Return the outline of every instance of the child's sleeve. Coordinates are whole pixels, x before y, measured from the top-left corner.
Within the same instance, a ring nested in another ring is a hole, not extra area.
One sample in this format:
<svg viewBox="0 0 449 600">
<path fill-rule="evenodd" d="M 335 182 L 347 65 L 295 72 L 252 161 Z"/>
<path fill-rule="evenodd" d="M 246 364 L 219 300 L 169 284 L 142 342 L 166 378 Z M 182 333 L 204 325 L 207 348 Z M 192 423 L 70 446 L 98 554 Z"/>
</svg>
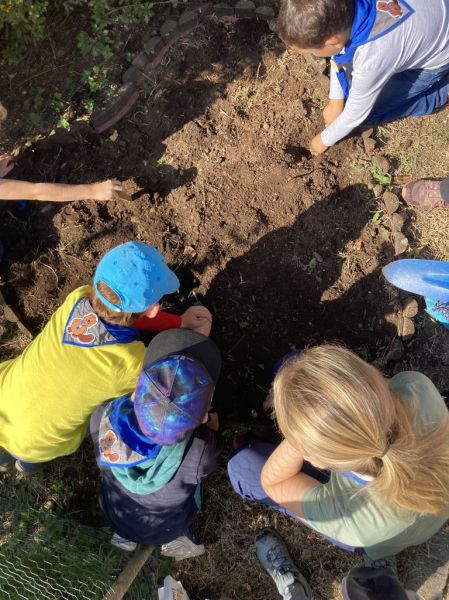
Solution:
<svg viewBox="0 0 449 600">
<path fill-rule="evenodd" d="M 335 68 L 331 65 L 330 72 L 330 82 L 329 95 L 329 99 L 338 100 L 344 100 L 344 93 L 340 83 L 337 76 L 337 72 Z"/>
<path fill-rule="evenodd" d="M 150 318 L 144 315 L 135 321 L 132 325 L 132 327 L 141 331 L 152 331 L 157 332 L 172 329 L 181 328 L 182 320 L 181 316 L 161 311 L 154 317 Z"/>
<path fill-rule="evenodd" d="M 336 118 L 334 122 L 321 133 L 322 142 L 327 146 L 332 146 L 348 135 L 358 126 L 366 120 L 370 114 L 384 86 L 394 73 L 396 56 L 380 55 L 374 51 L 370 57 L 364 49 L 354 65 L 352 73 L 352 85 L 343 111 L 340 116 Z"/>
</svg>

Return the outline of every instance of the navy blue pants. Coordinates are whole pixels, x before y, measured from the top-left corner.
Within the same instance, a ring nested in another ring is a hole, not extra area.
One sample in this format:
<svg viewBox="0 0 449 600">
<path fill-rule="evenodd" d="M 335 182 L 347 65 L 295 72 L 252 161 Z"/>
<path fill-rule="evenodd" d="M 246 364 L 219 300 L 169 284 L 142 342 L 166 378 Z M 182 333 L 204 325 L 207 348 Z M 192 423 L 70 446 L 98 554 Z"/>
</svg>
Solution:
<svg viewBox="0 0 449 600">
<path fill-rule="evenodd" d="M 296 516 L 269 498 L 264 491 L 260 482 L 261 471 L 268 458 L 277 446 L 264 442 L 251 442 L 236 451 L 228 463 L 228 473 L 230 481 L 236 493 L 246 500 L 261 502 L 272 507 L 287 516 L 298 520 Z M 301 471 L 325 484 L 329 480 L 329 476 L 327 472 L 320 470 L 305 462 Z M 325 536 L 330 542 L 339 547 L 352 552 L 360 551 L 359 549 L 351 546 L 346 545 Z"/>
<path fill-rule="evenodd" d="M 436 69 L 420 69 L 404 71 L 396 74 L 389 80 L 383 88 L 367 120 L 369 124 L 375 125 L 410 116 L 419 116 L 431 114 L 437 109 L 443 106 L 448 102 L 449 88 L 449 83 L 446 76 L 449 75 L 449 65 Z"/>
</svg>

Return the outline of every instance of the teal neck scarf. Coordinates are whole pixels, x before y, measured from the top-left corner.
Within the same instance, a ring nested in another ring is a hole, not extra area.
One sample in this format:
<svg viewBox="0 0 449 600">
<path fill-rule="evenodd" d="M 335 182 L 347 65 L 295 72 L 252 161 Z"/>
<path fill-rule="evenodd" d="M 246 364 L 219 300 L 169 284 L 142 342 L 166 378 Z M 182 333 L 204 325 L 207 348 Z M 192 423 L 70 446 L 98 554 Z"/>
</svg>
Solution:
<svg viewBox="0 0 449 600">
<path fill-rule="evenodd" d="M 171 446 L 162 446 L 158 455 L 130 468 L 116 467 L 111 466 L 110 468 L 114 476 L 124 488 L 131 492 L 144 495 L 153 493 L 160 489 L 170 481 L 178 469 L 182 462 L 186 448 L 191 436 L 189 436 L 184 440 Z"/>
</svg>

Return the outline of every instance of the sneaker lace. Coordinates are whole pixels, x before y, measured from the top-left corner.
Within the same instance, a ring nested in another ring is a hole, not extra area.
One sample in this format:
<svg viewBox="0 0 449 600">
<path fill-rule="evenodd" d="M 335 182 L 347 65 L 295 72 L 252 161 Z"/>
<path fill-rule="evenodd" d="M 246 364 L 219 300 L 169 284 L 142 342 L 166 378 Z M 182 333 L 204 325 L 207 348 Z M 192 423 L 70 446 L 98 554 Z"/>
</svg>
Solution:
<svg viewBox="0 0 449 600">
<path fill-rule="evenodd" d="M 289 573 L 293 573 L 292 565 L 291 561 L 287 555 L 283 552 L 282 548 L 275 547 L 270 549 L 268 553 L 268 557 L 272 565 L 273 570 L 276 570 L 280 575 L 284 575 Z"/>
</svg>

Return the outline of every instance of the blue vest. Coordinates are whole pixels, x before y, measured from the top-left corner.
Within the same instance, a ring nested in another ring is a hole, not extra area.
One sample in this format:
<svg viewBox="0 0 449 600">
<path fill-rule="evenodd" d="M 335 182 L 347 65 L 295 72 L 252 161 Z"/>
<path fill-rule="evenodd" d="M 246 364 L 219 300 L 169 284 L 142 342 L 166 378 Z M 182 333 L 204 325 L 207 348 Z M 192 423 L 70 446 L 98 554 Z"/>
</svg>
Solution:
<svg viewBox="0 0 449 600">
<path fill-rule="evenodd" d="M 337 72 L 338 79 L 346 99 L 349 96 L 350 86 L 344 66 L 352 62 L 355 53 L 358 47 L 364 45 L 380 38 L 399 26 L 415 12 L 404 0 L 355 0 L 355 11 L 354 20 L 351 32 L 351 38 L 348 44 L 341 53 L 332 57 L 333 65 Z"/>
</svg>

